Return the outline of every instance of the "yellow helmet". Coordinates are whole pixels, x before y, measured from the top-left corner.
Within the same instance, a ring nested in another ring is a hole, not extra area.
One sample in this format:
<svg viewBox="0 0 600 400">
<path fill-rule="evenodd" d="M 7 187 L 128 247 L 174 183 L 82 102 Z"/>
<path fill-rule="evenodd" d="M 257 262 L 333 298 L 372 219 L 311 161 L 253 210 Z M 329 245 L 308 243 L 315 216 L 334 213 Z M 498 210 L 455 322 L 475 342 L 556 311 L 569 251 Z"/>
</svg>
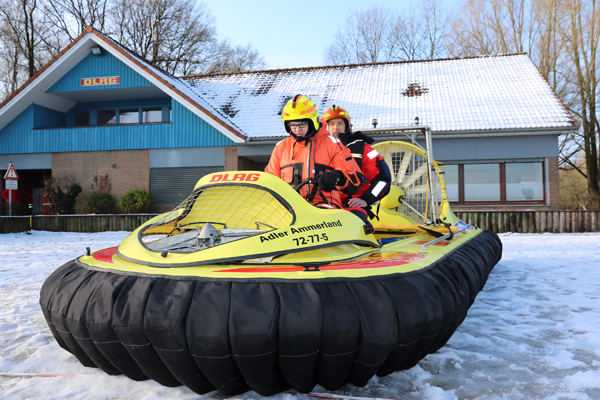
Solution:
<svg viewBox="0 0 600 400">
<path fill-rule="evenodd" d="M 314 126 L 315 131 L 319 131 L 319 116 L 316 104 L 308 97 L 298 94 L 288 101 L 286 105 L 282 108 L 281 119 L 289 132 L 287 123 L 290 121 L 308 119 L 312 121 Z"/>
</svg>

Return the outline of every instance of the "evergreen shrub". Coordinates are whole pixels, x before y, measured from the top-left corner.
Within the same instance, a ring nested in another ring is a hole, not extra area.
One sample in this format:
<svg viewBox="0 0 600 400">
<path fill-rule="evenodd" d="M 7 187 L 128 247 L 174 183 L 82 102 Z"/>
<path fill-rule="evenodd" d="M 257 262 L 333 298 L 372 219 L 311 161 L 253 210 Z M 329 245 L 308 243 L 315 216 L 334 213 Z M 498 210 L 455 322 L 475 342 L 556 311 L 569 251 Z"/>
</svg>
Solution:
<svg viewBox="0 0 600 400">
<path fill-rule="evenodd" d="M 85 197 L 85 212 L 92 214 L 114 214 L 117 210 L 117 201 L 110 193 L 98 191 L 94 191 Z"/>
<path fill-rule="evenodd" d="M 119 211 L 122 213 L 127 214 L 146 213 L 150 211 L 154 203 L 152 196 L 145 190 L 136 189 L 127 192 L 119 198 L 117 202 Z"/>
</svg>

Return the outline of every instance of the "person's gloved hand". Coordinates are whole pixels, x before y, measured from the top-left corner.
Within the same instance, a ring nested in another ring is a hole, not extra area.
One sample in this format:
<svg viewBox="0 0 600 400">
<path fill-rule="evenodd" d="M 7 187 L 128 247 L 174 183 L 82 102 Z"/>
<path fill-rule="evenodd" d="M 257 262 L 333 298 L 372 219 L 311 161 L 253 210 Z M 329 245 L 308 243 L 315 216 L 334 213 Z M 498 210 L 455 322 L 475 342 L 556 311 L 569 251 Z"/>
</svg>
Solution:
<svg viewBox="0 0 600 400">
<path fill-rule="evenodd" d="M 340 179 L 343 175 L 340 171 L 330 171 L 320 175 L 317 181 L 318 188 L 323 191 L 328 192 L 334 190 L 336 185 Z"/>
</svg>

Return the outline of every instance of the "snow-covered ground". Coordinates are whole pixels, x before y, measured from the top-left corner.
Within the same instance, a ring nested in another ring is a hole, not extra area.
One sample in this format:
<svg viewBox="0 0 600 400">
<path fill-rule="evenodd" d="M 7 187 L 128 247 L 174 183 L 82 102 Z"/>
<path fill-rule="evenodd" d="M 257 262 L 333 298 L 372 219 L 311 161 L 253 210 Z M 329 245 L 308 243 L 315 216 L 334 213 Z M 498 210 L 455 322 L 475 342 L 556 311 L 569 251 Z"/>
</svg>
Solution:
<svg viewBox="0 0 600 400">
<path fill-rule="evenodd" d="M 502 260 L 492 272 L 484 290 L 479 294 L 466 319 L 444 348 L 421 361 L 415 368 L 380 378 L 373 378 L 366 387 L 358 388 L 349 385 L 336 392 L 350 396 L 448 400 L 453 399 L 600 399 L 600 234 L 503 234 L 504 254 Z M 152 381 L 135 382 L 123 377 L 111 377 L 96 369 L 85 368 L 71 355 L 59 347 L 49 331 L 38 304 L 39 290 L 46 277 L 61 264 L 84 253 L 88 245 L 93 251 L 119 244 L 127 232 L 110 232 L 93 234 L 55 233 L 35 231 L 30 234 L 0 234 L 0 372 L 82 374 L 74 377 L 0 378 L 0 399 L 223 399 L 216 391 L 200 397 L 186 388 L 166 388 Z M 305 395 L 278 394 L 274 400 L 307 400 Z M 262 398 L 257 393 L 249 392 L 236 398 L 247 400 Z M 314 391 L 325 391 L 320 386 Z"/>
</svg>

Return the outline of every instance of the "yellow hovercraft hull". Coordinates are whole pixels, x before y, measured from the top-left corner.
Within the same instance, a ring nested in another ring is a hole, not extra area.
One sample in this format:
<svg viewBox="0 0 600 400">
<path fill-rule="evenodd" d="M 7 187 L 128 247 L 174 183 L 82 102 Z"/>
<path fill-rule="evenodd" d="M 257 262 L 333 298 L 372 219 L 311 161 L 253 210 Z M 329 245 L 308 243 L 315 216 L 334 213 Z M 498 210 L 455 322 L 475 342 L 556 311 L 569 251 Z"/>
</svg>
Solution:
<svg viewBox="0 0 600 400">
<path fill-rule="evenodd" d="M 264 173 L 246 171 L 211 174 L 201 179 L 189 199 L 176 209 L 151 219 L 129 235 L 119 246 L 90 253 L 63 265 L 44 282 L 39 300 L 49 326 L 59 345 L 76 356 L 82 364 L 139 380 L 151 378 L 166 386 L 185 385 L 199 394 L 216 389 L 229 396 L 253 389 L 265 397 L 290 388 L 308 393 L 317 383 L 332 391 L 349 382 L 362 387 L 376 374 L 381 376 L 416 365 L 419 360 L 443 346 L 463 319 L 501 254 L 501 244 L 494 233 L 465 225 L 452 214 L 448 205 L 441 219 L 453 226 L 426 227 L 388 208 L 382 208 L 379 221 L 374 221 L 375 234 L 368 233 L 362 221 L 347 211 L 314 208 L 280 179 Z M 434 242 L 434 235 L 451 234 L 447 239 Z"/>
</svg>

